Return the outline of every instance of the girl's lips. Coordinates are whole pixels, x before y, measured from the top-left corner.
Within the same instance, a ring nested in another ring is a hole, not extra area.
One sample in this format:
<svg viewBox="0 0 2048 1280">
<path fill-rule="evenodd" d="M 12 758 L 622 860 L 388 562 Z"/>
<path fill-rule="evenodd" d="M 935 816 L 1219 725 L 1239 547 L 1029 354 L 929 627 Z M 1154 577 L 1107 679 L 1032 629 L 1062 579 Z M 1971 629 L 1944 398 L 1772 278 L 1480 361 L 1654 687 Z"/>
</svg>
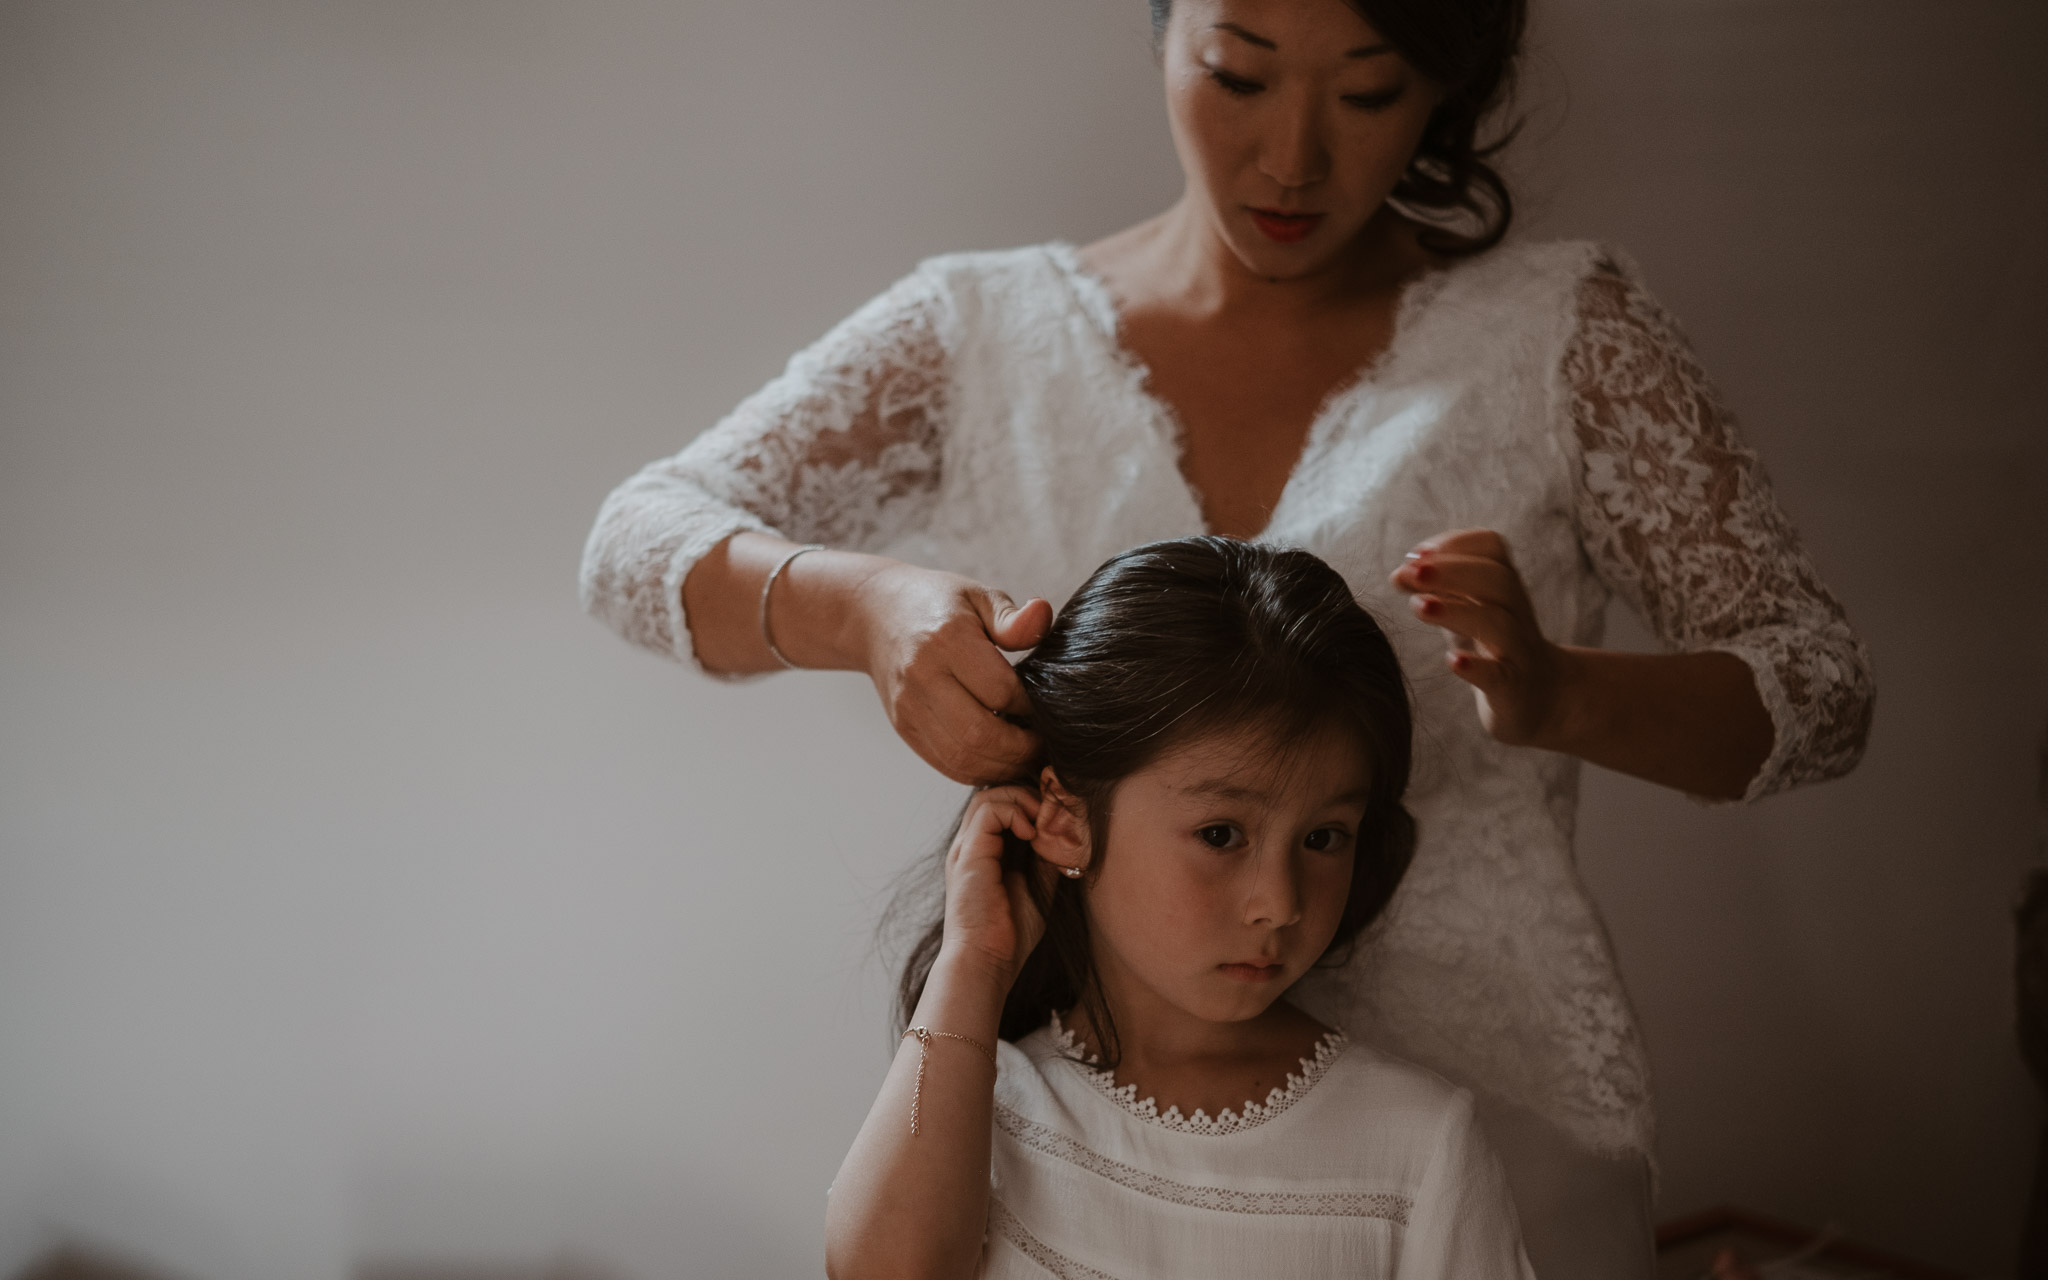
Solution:
<svg viewBox="0 0 2048 1280">
<path fill-rule="evenodd" d="M 1326 215 L 1319 213 L 1290 214 L 1277 211 L 1253 208 L 1248 210 L 1255 224 L 1269 238 L 1280 243 L 1295 243 L 1312 234 Z"/>
<path fill-rule="evenodd" d="M 1271 981 L 1281 976 L 1285 969 L 1283 964 L 1277 963 L 1262 965 L 1243 963 L 1227 963 L 1217 966 L 1224 974 L 1240 981 L 1251 983 Z"/>
</svg>

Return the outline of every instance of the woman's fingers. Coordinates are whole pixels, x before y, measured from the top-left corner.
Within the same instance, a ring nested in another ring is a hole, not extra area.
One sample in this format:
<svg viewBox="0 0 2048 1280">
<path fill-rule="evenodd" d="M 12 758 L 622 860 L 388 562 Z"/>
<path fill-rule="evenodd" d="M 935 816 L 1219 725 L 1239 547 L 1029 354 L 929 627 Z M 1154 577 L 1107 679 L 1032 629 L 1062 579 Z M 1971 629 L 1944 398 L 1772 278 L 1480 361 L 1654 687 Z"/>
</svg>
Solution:
<svg viewBox="0 0 2048 1280">
<path fill-rule="evenodd" d="M 990 713 L 1003 712 L 1020 716 L 1029 714 L 1030 703 L 1012 667 L 987 632 L 978 629 L 961 628 L 948 639 L 944 652 L 954 678 L 970 692 Z"/>
<path fill-rule="evenodd" d="M 1011 650 L 1030 648 L 1039 643 L 1052 623 L 1053 613 L 1050 603 L 1035 596 L 1019 608 L 1006 593 L 990 588 L 981 588 L 973 593 L 973 602 L 986 634 L 1001 648 Z"/>
<path fill-rule="evenodd" d="M 998 645 L 1024 647 L 1039 642 L 1050 621 L 1050 606 L 1037 598 L 1018 608 L 1008 596 L 953 574 L 898 563 L 872 576 L 862 612 L 866 666 L 893 727 L 911 749 L 946 777 L 969 784 L 1001 781 L 1024 773 L 1039 749 L 1036 736 L 1001 717 L 1026 715 L 1029 701 Z"/>
<path fill-rule="evenodd" d="M 1479 556 L 1511 563 L 1507 542 L 1496 532 L 1490 529 L 1476 528 L 1451 531 L 1437 535 L 1420 543 L 1409 553 L 1411 557 L 1421 553 Z"/>
<path fill-rule="evenodd" d="M 1390 575 L 1390 583 L 1408 594 L 1416 616 L 1445 630 L 1452 647 L 1445 660 L 1454 675 L 1474 687 L 1483 724 L 1496 739 L 1511 743 L 1532 741 L 1555 705 L 1559 679 L 1556 649 L 1545 638 L 1519 572 L 1515 569 L 1505 540 L 1492 530 L 1466 529 L 1443 534 L 1419 544 Z"/>
<path fill-rule="evenodd" d="M 974 692 L 956 680 L 938 690 L 935 709 L 941 718 L 942 729 L 952 741 L 956 758 L 972 771 L 971 781 L 978 783 L 1012 779 L 1026 771 L 1039 750 L 1037 735 L 1006 720 L 990 709 Z"/>
<path fill-rule="evenodd" d="M 1026 772 L 1039 747 L 1036 736 L 998 716 L 948 673 L 914 680 L 902 690 L 896 718 L 900 732 L 916 752 L 949 778 L 973 785 L 1012 779 Z"/>
<path fill-rule="evenodd" d="M 1050 605 L 1038 598 L 1017 609 L 1003 592 L 971 584 L 958 594 L 958 610 L 931 637 L 907 675 L 904 699 L 915 711 L 898 719 L 906 737 L 925 759 L 954 780 L 978 783 L 1015 777 L 1029 766 L 1039 749 L 1037 736 L 1002 717 L 1029 715 L 1030 700 L 998 645 L 1024 648 L 1041 640 L 1051 618 Z"/>
<path fill-rule="evenodd" d="M 1447 663 L 1454 675 L 1490 697 L 1503 695 L 1510 691 L 1512 683 L 1505 666 L 1501 661 L 1468 651 L 1459 651 L 1449 655 Z"/>
<path fill-rule="evenodd" d="M 1408 593 L 1424 592 L 1449 596 L 1462 596 L 1481 603 L 1492 603 L 1519 610 L 1526 606 L 1527 594 L 1519 574 L 1510 564 L 1484 557 L 1460 555 L 1443 555 L 1405 562 L 1391 578 L 1395 586 Z"/>
<path fill-rule="evenodd" d="M 1518 619 L 1502 606 L 1428 594 L 1419 594 L 1411 597 L 1411 606 L 1418 617 L 1451 633 L 1475 641 L 1496 656 L 1513 653 L 1525 644 L 1527 637 Z"/>
</svg>

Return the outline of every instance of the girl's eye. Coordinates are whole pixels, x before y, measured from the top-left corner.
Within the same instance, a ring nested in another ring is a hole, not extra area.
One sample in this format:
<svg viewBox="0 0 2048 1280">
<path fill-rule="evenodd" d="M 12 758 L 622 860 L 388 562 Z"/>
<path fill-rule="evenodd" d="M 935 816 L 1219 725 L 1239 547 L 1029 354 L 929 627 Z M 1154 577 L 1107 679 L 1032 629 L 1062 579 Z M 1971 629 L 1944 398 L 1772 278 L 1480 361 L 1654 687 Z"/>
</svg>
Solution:
<svg viewBox="0 0 2048 1280">
<path fill-rule="evenodd" d="M 1405 91 L 1405 85 L 1401 85 L 1374 93 L 1346 95 L 1343 100 L 1352 107 L 1367 111 L 1379 111 L 1391 106 L 1401 98 Z"/>
<path fill-rule="evenodd" d="M 1216 66 L 1207 66 L 1208 75 L 1223 89 L 1234 96 L 1249 96 L 1262 90 L 1264 86 L 1258 82 L 1234 75 Z"/>
<path fill-rule="evenodd" d="M 1313 851 L 1326 852 L 1340 851 L 1349 839 L 1349 834 L 1340 828 L 1323 828 L 1309 833 L 1305 838 L 1305 846 Z"/>
<path fill-rule="evenodd" d="M 1222 849 L 1229 848 L 1234 844 L 1237 833 L 1235 826 L 1227 824 L 1212 824 L 1197 830 L 1198 837 L 1213 848 Z"/>
</svg>

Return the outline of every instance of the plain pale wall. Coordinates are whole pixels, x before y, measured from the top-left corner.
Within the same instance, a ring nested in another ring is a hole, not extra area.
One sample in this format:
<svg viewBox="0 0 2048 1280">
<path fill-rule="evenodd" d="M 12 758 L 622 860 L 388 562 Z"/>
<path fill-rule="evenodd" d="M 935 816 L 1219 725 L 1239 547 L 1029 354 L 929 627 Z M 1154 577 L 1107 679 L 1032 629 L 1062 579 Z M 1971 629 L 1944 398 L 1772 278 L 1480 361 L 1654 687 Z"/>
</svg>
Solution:
<svg viewBox="0 0 2048 1280">
<path fill-rule="evenodd" d="M 630 649 L 576 611 L 574 562 L 601 495 L 639 463 L 680 446 L 848 310 L 930 252 L 1099 235 L 1160 208 L 1178 190 L 1140 3 L 753 0 L 746 4 L 7 5 L 0 25 L 0 1275 L 60 1236 L 82 1237 L 219 1280 L 339 1277 L 362 1258 L 569 1260 L 616 1277 L 816 1274 L 825 1190 L 887 1061 L 884 985 L 867 932 L 893 872 L 940 833 L 959 797 L 891 738 L 863 680 L 815 673 L 725 687 Z M 1733 1200 L 1985 1274 L 2008 1271 L 2038 1107 L 2011 1046 L 2008 901 L 2034 854 L 2033 753 L 2048 710 L 2048 463 L 2034 378 L 2048 339 L 2048 105 L 2037 85 L 2048 25 L 2034 0 L 1559 0 L 1539 7 L 1517 163 L 1531 233 L 1610 237 L 1634 251 L 1745 419 L 1821 567 L 1875 651 L 1882 693 L 1870 757 L 1851 779 L 1748 809 L 1714 809 L 1589 770 L 1581 847 L 1647 1028 L 1659 1088 L 1665 1216 Z"/>
</svg>

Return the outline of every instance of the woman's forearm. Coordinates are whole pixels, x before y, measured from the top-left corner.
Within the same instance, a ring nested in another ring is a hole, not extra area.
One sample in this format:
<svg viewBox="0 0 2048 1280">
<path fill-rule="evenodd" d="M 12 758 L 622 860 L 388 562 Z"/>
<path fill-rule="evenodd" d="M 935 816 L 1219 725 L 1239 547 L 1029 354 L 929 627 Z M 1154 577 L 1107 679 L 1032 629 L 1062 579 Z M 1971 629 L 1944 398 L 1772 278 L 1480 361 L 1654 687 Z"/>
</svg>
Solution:
<svg viewBox="0 0 2048 1280">
<path fill-rule="evenodd" d="M 987 1213 L 995 1070 L 979 1048 L 948 1037 L 932 1038 L 922 1088 L 917 1083 L 921 1044 L 913 1036 L 902 1041 L 876 1100 L 831 1188 L 827 1214 L 827 1271 L 832 1280 L 966 1280 L 979 1264 Z M 967 1036 L 994 1049 L 1007 980 L 984 965 L 942 952 L 931 973 L 911 1025 Z M 911 1133 L 913 1098 L 917 1109 L 917 1133 Z"/>
<path fill-rule="evenodd" d="M 762 633 L 761 587 L 767 576 L 797 545 L 775 536 L 747 530 L 724 540 L 701 558 L 685 578 L 682 589 L 684 609 L 698 658 L 711 671 L 733 674 L 778 670 L 781 666 L 771 654 Z M 883 557 L 829 549 L 798 556 L 776 579 L 768 609 L 776 645 L 795 665 L 808 668 L 851 670 L 866 669 L 856 605 L 862 585 L 875 571 L 895 563 Z"/>
<path fill-rule="evenodd" d="M 1733 654 L 1717 651 L 1671 654 L 1643 654 L 1561 646 L 1562 682 L 1553 728 L 1533 745 L 1575 755 L 1601 766 L 1707 798 L 1740 799 L 1772 751 L 1775 731 L 1748 664 Z"/>
</svg>

